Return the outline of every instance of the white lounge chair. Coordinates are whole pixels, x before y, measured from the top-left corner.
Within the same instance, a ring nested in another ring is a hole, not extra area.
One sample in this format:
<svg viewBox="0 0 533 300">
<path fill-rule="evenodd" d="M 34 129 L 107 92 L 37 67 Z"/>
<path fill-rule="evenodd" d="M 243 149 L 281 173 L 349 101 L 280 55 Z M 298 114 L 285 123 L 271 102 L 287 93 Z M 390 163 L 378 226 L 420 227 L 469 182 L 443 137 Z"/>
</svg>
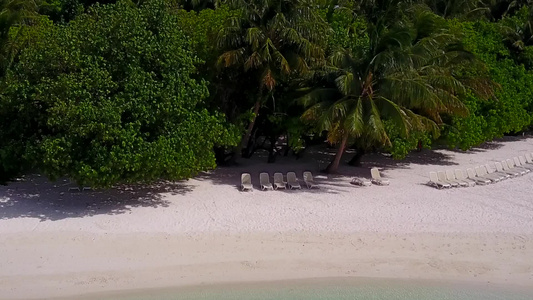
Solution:
<svg viewBox="0 0 533 300">
<path fill-rule="evenodd" d="M 517 167 L 519 167 L 530 171 L 531 172 L 533 168 L 533 166 L 528 166 L 527 163 L 522 163 L 522 162 L 519 157 L 515 157 L 513 158 L 514 162 L 514 165 Z"/>
<path fill-rule="evenodd" d="M 267 189 L 273 190 L 273 186 L 271 182 L 270 184 L 269 174 L 267 173 L 260 173 L 260 184 L 261 190 L 269 190 Z"/>
<path fill-rule="evenodd" d="M 529 164 L 533 164 L 533 156 L 531 154 L 527 153 L 525 155 L 526 160 Z"/>
<path fill-rule="evenodd" d="M 306 185 L 308 189 L 315 188 L 319 188 L 319 187 L 315 182 L 312 173 L 308 171 L 304 172 L 303 173 L 303 178 L 304 182 Z"/>
<path fill-rule="evenodd" d="M 501 162 L 495 162 L 495 166 L 497 171 L 500 173 L 506 174 L 507 175 L 511 177 L 514 177 L 519 175 L 520 174 L 516 172 L 508 171 L 504 170 L 503 166 Z"/>
<path fill-rule="evenodd" d="M 455 169 L 455 176 L 457 179 L 465 182 L 469 184 L 467 185 L 471 187 L 476 185 L 476 182 L 470 179 L 468 179 L 463 170 L 459 169 Z"/>
<path fill-rule="evenodd" d="M 495 173 L 489 173 L 486 165 L 485 165 L 478 166 L 482 173 L 482 176 L 490 179 L 494 181 L 494 182 L 498 182 L 504 180 L 506 177 L 502 175 Z"/>
<path fill-rule="evenodd" d="M 291 189 L 301 189 L 301 185 L 299 183 L 295 173 L 293 172 L 288 172 L 287 175 L 287 184 L 290 190 Z"/>
<path fill-rule="evenodd" d="M 509 167 L 506 160 L 502 160 L 500 163 L 503 169 L 506 173 L 513 174 L 511 175 L 515 177 L 517 176 L 521 176 L 522 174 L 521 172 L 516 169 L 513 169 L 509 168 Z"/>
<path fill-rule="evenodd" d="M 525 166 L 529 166 L 527 167 L 532 168 L 533 166 L 533 162 L 529 162 L 526 158 L 525 154 L 524 156 L 519 156 L 519 159 L 521 163 L 521 165 Z"/>
<path fill-rule="evenodd" d="M 438 189 L 445 188 L 451 188 L 451 185 L 448 183 L 440 181 L 436 172 L 429 172 L 429 176 L 430 180 L 429 180 L 428 184 L 434 186 Z"/>
<path fill-rule="evenodd" d="M 362 186 L 371 186 L 372 184 L 373 183 L 369 180 L 365 178 L 362 178 L 358 177 L 360 178 L 353 178 L 351 182 L 352 184 Z"/>
<path fill-rule="evenodd" d="M 469 184 L 466 182 L 460 180 L 456 178 L 454 173 L 453 170 L 446 170 L 446 179 L 450 182 L 455 182 L 459 184 L 459 186 L 463 187 L 467 187 Z"/>
<path fill-rule="evenodd" d="M 492 176 L 497 176 L 501 179 L 499 180 L 504 180 L 510 178 L 511 176 L 511 175 L 504 172 L 499 172 L 496 167 L 494 168 L 487 163 L 486 165 L 485 163 L 485 168 L 488 174 Z"/>
<path fill-rule="evenodd" d="M 281 173 L 274 173 L 274 182 L 273 186 L 275 190 L 282 188 L 282 189 L 286 189 L 286 183 L 283 179 L 283 174 Z"/>
<path fill-rule="evenodd" d="M 251 179 L 251 175 L 248 173 L 245 173 L 241 174 L 241 191 L 246 191 L 248 190 L 253 191 L 253 187 Z"/>
<path fill-rule="evenodd" d="M 516 166 L 515 165 L 513 160 L 509 159 L 507 159 L 506 162 L 508 166 L 508 168 L 514 171 L 520 172 L 521 175 L 524 175 L 530 172 L 530 170 L 521 168 Z"/>
<path fill-rule="evenodd" d="M 438 171 L 437 173 L 438 179 L 442 182 L 444 182 L 451 185 L 453 187 L 458 187 L 460 183 L 454 182 L 447 180 L 446 173 L 443 171 Z"/>
<path fill-rule="evenodd" d="M 468 178 L 476 182 L 476 184 L 483 185 L 490 184 L 492 181 L 488 179 L 484 178 L 477 177 L 475 172 L 474 169 L 470 168 L 468 168 L 467 171 Z"/>
<path fill-rule="evenodd" d="M 475 170 L 477 177 L 482 178 L 488 179 L 492 181 L 494 183 L 499 182 L 500 180 L 499 176 L 492 175 L 489 175 L 485 167 L 483 166 L 478 166 L 474 168 L 476 169 Z"/>
<path fill-rule="evenodd" d="M 389 180 L 385 179 L 382 178 L 378 169 L 376 168 L 371 168 L 371 174 L 372 180 L 371 180 L 373 184 L 385 186 L 390 184 Z"/>
</svg>

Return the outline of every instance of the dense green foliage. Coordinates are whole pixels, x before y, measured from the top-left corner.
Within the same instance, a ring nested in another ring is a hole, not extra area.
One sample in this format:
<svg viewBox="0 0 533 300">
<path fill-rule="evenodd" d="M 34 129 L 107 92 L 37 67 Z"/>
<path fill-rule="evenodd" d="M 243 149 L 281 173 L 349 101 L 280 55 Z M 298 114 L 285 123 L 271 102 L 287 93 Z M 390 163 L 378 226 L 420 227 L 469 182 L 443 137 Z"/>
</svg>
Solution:
<svg viewBox="0 0 533 300">
<path fill-rule="evenodd" d="M 139 8 L 121 0 L 117 4 L 93 7 L 88 14 L 83 15 L 64 26 L 53 26 L 21 54 L 20 60 L 6 76 L 6 86 L 1 96 L 1 115 L 3 126 L 1 134 L 3 163 L 2 173 L 15 171 L 19 164 L 9 158 L 21 158 L 53 178 L 67 175 L 81 184 L 89 183 L 98 186 L 107 186 L 116 182 L 128 182 L 185 178 L 194 175 L 199 171 L 216 167 L 212 147 L 234 143 L 232 136 L 223 125 L 224 120 L 220 114 L 213 115 L 201 108 L 202 100 L 208 96 L 207 86 L 203 81 L 193 79 L 196 61 L 189 49 L 189 43 L 180 28 L 176 26 L 177 18 L 162 1 L 148 1 Z"/>
<path fill-rule="evenodd" d="M 533 6 L 532 0 L 453 0 L 364 0 L 119 0 L 34 0 L 0 0 L 0 180 L 7 180 L 30 169 L 37 169 L 52 178 L 67 176 L 81 184 L 108 186 L 122 182 L 143 182 L 190 177 L 221 162 L 253 155 L 257 149 L 268 150 L 270 163 L 278 155 L 292 152 L 300 157 L 309 145 L 325 141 L 337 147 L 337 154 L 327 170 L 335 173 L 346 148 L 356 148 L 356 154 L 350 162 L 357 165 L 362 155 L 371 151 L 385 151 L 399 160 L 415 149 L 428 148 L 436 142 L 465 150 L 506 134 L 516 134 L 531 128 L 533 121 Z"/>
<path fill-rule="evenodd" d="M 474 23 L 464 22 L 455 24 L 464 35 L 463 40 L 467 48 L 486 64 L 490 74 L 491 79 L 500 85 L 495 94 L 495 101 L 486 101 L 469 93 L 463 100 L 469 109 L 470 113 L 469 117 L 453 117 L 445 132 L 449 143 L 451 147 L 458 147 L 464 150 L 508 133 L 515 133 L 523 131 L 532 124 L 533 92 L 533 72 L 525 67 L 514 60 L 509 49 L 504 45 L 504 38 L 501 27 L 496 23 L 491 23 L 484 21 L 479 21 Z"/>
</svg>

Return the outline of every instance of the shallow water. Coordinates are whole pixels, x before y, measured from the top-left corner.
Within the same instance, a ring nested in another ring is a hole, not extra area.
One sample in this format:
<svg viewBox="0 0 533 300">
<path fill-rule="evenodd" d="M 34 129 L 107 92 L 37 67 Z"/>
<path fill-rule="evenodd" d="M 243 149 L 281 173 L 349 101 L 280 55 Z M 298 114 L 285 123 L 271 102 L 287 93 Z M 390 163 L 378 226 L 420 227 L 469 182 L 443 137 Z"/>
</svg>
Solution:
<svg viewBox="0 0 533 300">
<path fill-rule="evenodd" d="M 294 280 L 275 282 L 232 284 L 222 285 L 210 285 L 160 290 L 131 291 L 124 293 L 104 296 L 84 297 L 84 299 L 151 300 L 174 300 L 179 299 L 202 300 L 233 300 L 237 299 L 256 300 L 293 300 L 297 299 L 316 300 L 334 300 L 353 299 L 375 300 L 380 299 L 411 300 L 415 299 L 426 300 L 447 300 L 529 300 L 533 299 L 533 290 L 506 287 L 489 284 L 454 283 L 405 280 L 364 279 L 356 278 L 341 278 L 337 279 L 322 279 Z"/>
</svg>

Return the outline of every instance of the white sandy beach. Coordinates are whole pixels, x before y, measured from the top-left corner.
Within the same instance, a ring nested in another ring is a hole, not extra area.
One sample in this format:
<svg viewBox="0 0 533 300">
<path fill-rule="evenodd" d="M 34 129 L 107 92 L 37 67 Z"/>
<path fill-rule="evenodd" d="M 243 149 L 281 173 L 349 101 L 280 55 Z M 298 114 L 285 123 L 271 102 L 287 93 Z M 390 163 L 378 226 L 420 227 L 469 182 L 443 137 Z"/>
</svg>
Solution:
<svg viewBox="0 0 533 300">
<path fill-rule="evenodd" d="M 282 156 L 276 164 L 269 164 L 259 155 L 237 167 L 223 168 L 187 181 L 161 184 L 156 187 L 117 188 L 109 191 L 68 192 L 69 183 L 62 181 L 51 183 L 35 174 L 0 188 L 0 299 L 22 299 L 64 297 L 97 292 L 206 284 L 211 283 L 350 276 L 444 280 L 500 284 L 533 289 L 533 173 L 492 185 L 440 190 L 426 186 L 428 171 L 472 167 L 533 151 L 533 138 L 507 137 L 467 152 L 443 150 L 424 151 L 411 154 L 406 160 L 396 161 L 378 154 L 363 157 L 364 168 L 343 166 L 338 176 L 319 175 L 317 171 L 325 166 L 330 154 L 316 150 L 299 160 Z M 261 192 L 258 188 L 258 174 L 262 171 L 296 171 L 298 176 L 305 170 L 311 170 L 322 188 L 315 190 Z M 349 183 L 353 176 L 368 176 L 371 166 L 377 166 L 391 182 L 390 186 L 355 187 Z M 240 172 L 252 172 L 256 191 L 243 193 L 238 190 Z"/>
</svg>

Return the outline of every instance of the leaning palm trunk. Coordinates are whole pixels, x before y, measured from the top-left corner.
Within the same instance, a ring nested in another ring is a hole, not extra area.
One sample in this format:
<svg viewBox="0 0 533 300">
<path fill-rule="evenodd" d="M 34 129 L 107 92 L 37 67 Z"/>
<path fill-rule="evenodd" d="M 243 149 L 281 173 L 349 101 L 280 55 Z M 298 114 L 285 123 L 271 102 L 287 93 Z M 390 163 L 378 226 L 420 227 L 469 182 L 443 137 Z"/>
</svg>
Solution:
<svg viewBox="0 0 533 300">
<path fill-rule="evenodd" d="M 338 169 L 342 156 L 344 153 L 346 146 L 346 145 L 348 138 L 348 134 L 344 134 L 340 144 L 334 157 L 330 164 L 328 165 L 324 171 L 327 173 L 336 173 Z"/>
</svg>

